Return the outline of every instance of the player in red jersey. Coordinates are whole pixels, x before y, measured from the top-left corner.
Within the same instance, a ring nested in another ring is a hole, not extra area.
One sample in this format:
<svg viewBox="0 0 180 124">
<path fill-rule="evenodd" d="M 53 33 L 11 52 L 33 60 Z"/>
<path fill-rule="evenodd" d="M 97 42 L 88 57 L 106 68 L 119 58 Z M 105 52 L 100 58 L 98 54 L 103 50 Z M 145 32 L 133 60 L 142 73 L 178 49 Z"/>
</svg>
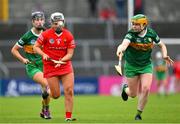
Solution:
<svg viewBox="0 0 180 124">
<path fill-rule="evenodd" d="M 62 13 L 56 12 L 52 14 L 51 15 L 51 28 L 43 32 L 39 37 L 36 42 L 34 46 L 34 50 L 43 57 L 44 71 L 44 77 L 47 78 L 48 83 L 51 91 L 51 96 L 55 99 L 56 99 L 61 96 L 60 95 L 60 80 L 62 81 L 63 89 L 64 87 L 65 105 L 65 112 L 66 110 L 65 119 L 66 121 L 70 121 L 74 120 L 71 115 L 72 115 L 73 108 L 74 86 L 74 76 L 73 67 L 71 61 L 71 59 L 73 56 L 75 45 L 74 38 L 72 34 L 68 30 L 64 28 L 65 21 L 64 16 Z M 57 60 L 55 61 L 52 60 Z"/>
<path fill-rule="evenodd" d="M 180 55 L 177 55 L 175 63 L 174 62 L 173 68 L 175 79 L 175 92 L 178 92 L 176 93 L 180 92 Z"/>
</svg>

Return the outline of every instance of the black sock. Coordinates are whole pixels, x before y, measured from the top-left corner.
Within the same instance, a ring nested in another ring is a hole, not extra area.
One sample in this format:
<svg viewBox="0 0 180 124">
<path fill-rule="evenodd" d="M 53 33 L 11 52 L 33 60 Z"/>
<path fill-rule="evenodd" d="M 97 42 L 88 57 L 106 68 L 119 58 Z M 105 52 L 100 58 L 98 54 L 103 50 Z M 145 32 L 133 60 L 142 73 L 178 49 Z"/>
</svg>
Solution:
<svg viewBox="0 0 180 124">
<path fill-rule="evenodd" d="M 43 105 L 43 109 L 48 110 L 49 109 L 49 105 Z"/>
<path fill-rule="evenodd" d="M 140 114 L 144 111 L 138 110 L 137 110 L 137 115 L 142 115 Z"/>
</svg>

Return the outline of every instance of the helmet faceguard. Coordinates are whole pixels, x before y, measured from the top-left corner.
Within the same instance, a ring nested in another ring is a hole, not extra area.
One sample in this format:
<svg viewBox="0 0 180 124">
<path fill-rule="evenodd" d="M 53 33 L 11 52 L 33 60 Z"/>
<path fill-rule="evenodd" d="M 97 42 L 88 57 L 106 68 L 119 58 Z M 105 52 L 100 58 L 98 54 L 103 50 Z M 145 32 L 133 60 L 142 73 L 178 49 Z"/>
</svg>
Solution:
<svg viewBox="0 0 180 124">
<path fill-rule="evenodd" d="M 44 13 L 39 11 L 35 11 L 37 12 L 34 12 L 31 14 L 33 27 L 37 29 L 35 30 L 39 30 L 40 31 L 46 29 L 44 28 L 45 18 Z M 40 22 L 40 20 L 41 20 L 41 21 Z M 42 22 L 42 20 L 43 20 L 43 21 Z M 38 21 L 38 22 L 37 23 L 37 21 Z"/>
<path fill-rule="evenodd" d="M 39 19 L 40 18 L 45 19 L 44 13 L 39 11 L 35 11 L 37 12 L 34 12 L 31 14 L 32 20 Z"/>
<path fill-rule="evenodd" d="M 54 12 L 56 13 L 51 14 L 51 18 L 49 19 L 51 19 L 51 23 L 58 22 L 58 21 L 62 21 L 64 25 L 65 21 L 65 19 L 63 14 L 59 12 Z"/>
<path fill-rule="evenodd" d="M 62 30 L 63 26 L 64 28 L 65 22 L 64 15 L 63 14 L 59 12 L 56 12 L 50 15 L 52 16 L 50 17 L 51 23 L 56 25 L 55 28 L 55 32 L 58 34 L 60 34 Z"/>
</svg>

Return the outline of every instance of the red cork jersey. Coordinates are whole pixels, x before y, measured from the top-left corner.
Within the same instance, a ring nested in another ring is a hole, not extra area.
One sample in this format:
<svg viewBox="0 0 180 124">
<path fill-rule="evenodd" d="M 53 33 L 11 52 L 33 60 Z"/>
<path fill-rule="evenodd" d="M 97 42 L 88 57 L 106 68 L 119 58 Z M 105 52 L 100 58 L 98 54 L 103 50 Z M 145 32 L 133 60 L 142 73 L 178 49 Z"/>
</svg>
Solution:
<svg viewBox="0 0 180 124">
<path fill-rule="evenodd" d="M 43 52 L 49 56 L 51 58 L 55 60 L 58 60 L 64 57 L 67 53 L 67 49 L 71 48 L 73 49 L 75 48 L 75 44 L 73 35 L 67 29 L 63 29 L 61 33 L 59 35 L 56 33 L 55 33 L 54 29 L 50 28 L 42 33 L 37 40 L 38 43 L 42 45 L 43 49 L 42 47 Z M 61 65 L 58 69 L 54 67 L 56 65 L 53 62 L 49 61 L 47 61 L 43 60 L 44 66 L 44 73 L 45 77 L 49 77 L 46 75 L 52 75 L 54 73 L 60 74 L 64 74 L 64 73 L 72 71 L 72 66 L 71 61 L 68 61 L 67 64 L 63 65 Z M 51 74 L 49 74 L 50 72 Z"/>
</svg>

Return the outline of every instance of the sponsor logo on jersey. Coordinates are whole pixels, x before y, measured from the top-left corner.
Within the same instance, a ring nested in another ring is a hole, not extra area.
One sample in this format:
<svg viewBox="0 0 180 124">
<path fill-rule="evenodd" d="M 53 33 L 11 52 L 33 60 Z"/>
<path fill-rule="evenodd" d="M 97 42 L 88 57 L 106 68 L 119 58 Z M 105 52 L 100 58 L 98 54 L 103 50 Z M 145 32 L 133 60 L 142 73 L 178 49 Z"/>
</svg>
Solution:
<svg viewBox="0 0 180 124">
<path fill-rule="evenodd" d="M 68 48 L 66 47 L 55 47 L 51 46 L 53 47 L 49 47 L 49 49 L 58 50 L 66 50 Z"/>
</svg>

